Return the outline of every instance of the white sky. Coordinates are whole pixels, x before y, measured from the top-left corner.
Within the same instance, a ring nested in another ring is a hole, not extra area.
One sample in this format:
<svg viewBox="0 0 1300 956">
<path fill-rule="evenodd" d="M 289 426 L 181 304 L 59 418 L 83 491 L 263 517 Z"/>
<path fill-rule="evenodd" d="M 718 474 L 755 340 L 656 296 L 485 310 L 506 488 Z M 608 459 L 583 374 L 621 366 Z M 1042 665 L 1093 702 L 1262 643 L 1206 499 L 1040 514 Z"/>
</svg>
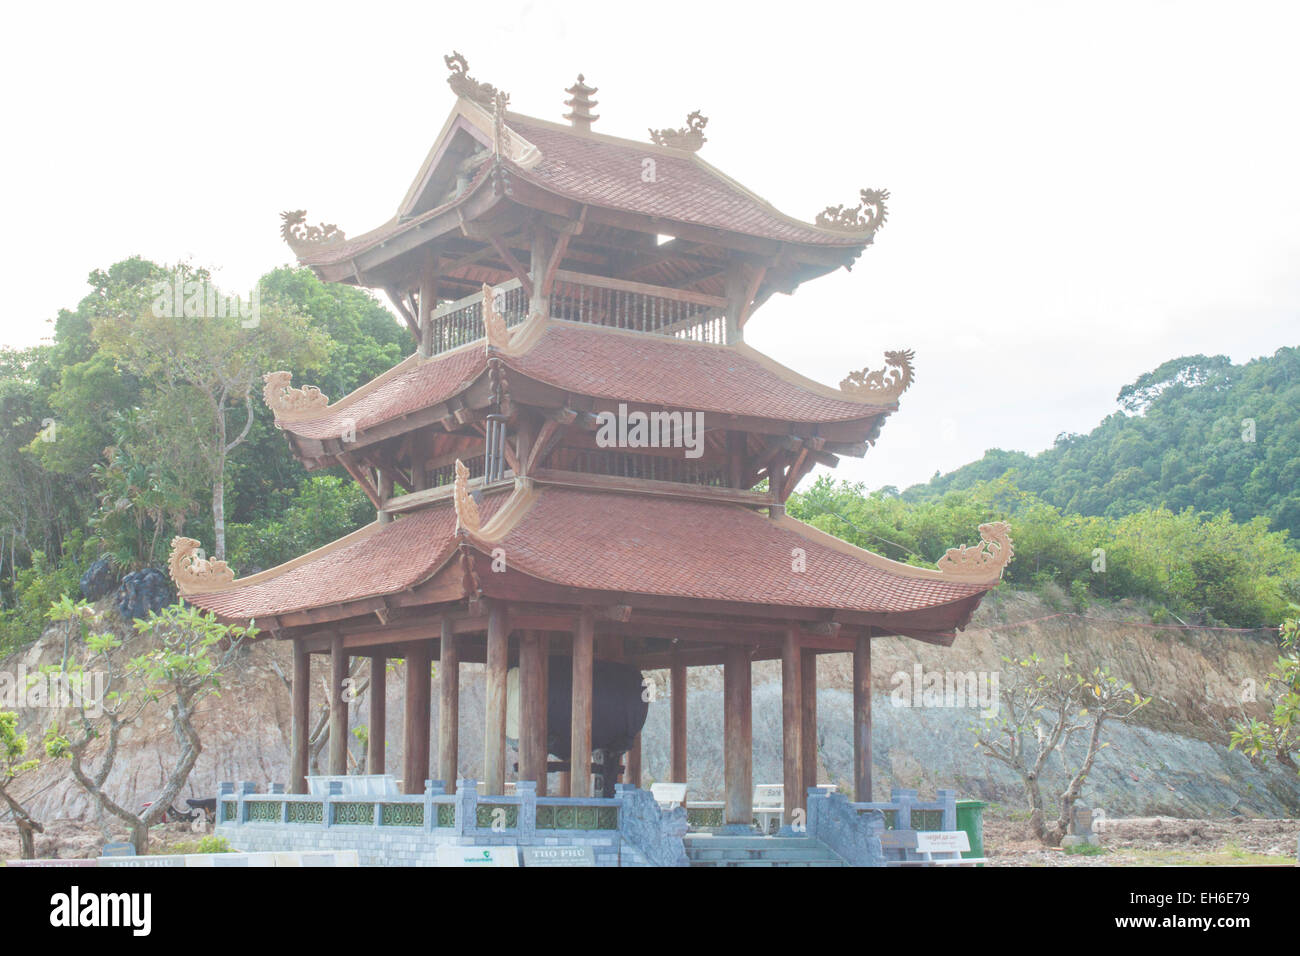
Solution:
<svg viewBox="0 0 1300 956">
<path fill-rule="evenodd" d="M 770 301 L 751 321 L 746 340 L 797 370 L 831 385 L 894 348 L 916 348 L 918 379 L 866 460 L 845 459 L 838 474 L 875 485 L 912 483 L 979 457 L 988 446 L 1040 451 L 1061 431 L 1087 431 L 1112 410 L 1118 388 L 1165 360 L 1185 353 L 1226 353 L 1238 362 L 1300 341 L 1299 6 L 1247 3 L 675 3 L 222 3 L 195 10 L 174 5 L 10 6 L 0 47 L 0 87 L 4 88 L 3 253 L 9 268 L 0 344 L 30 345 L 51 332 L 45 321 L 83 297 L 87 272 L 133 254 L 211 266 L 226 289 L 244 292 L 261 273 L 291 258 L 278 236 L 278 212 L 295 207 L 356 235 L 390 218 L 453 102 L 441 56 L 456 48 L 468 57 L 472 75 L 511 92 L 513 110 L 554 120 L 578 71 L 599 89 L 597 131 L 639 138 L 700 108 L 711 119 L 702 156 L 791 214 L 805 219 L 869 186 L 892 190 L 889 222 L 857 265 Z"/>
</svg>

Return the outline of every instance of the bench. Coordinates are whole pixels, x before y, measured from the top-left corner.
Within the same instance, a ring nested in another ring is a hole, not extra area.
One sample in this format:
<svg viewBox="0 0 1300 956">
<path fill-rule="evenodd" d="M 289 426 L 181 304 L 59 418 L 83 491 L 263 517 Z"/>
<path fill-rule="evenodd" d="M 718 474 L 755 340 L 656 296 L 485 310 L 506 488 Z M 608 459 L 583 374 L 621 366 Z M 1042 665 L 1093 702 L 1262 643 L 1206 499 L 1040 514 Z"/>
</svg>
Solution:
<svg viewBox="0 0 1300 956">
<path fill-rule="evenodd" d="M 650 788 L 651 794 L 662 809 L 669 810 L 679 806 L 686 807 L 688 783 L 661 782 L 652 784 Z"/>
<path fill-rule="evenodd" d="M 755 826 L 764 834 L 776 833 L 784 822 L 784 788 L 782 784 L 755 785 L 752 796 L 752 807 Z"/>
<path fill-rule="evenodd" d="M 880 835 L 882 848 L 885 852 L 887 866 L 973 866 L 987 861 L 983 858 L 965 858 L 962 854 L 970 851 L 969 837 L 964 830 L 918 831 L 910 830 L 885 830 Z"/>
</svg>

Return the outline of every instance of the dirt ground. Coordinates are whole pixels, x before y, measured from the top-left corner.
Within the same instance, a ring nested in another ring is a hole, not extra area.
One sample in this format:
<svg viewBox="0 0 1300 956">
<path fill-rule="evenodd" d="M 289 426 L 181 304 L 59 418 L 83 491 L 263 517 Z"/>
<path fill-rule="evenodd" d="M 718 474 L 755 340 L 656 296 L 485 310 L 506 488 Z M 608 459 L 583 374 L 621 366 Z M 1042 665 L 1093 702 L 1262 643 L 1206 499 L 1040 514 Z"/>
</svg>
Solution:
<svg viewBox="0 0 1300 956">
<path fill-rule="evenodd" d="M 129 837 L 124 827 L 110 825 L 106 833 L 93 823 L 70 820 L 44 821 L 45 833 L 36 835 L 36 851 L 39 858 L 65 859 L 98 857 L 105 842 L 127 842 Z M 159 826 L 151 834 L 150 853 L 164 852 L 172 844 L 199 840 L 213 829 L 209 826 L 196 831 L 188 824 L 178 823 Z M 0 862 L 19 857 L 19 841 L 16 827 L 11 823 L 0 823 Z"/>
<path fill-rule="evenodd" d="M 1101 850 L 1087 853 L 1072 853 L 1044 847 L 1030 835 L 1025 822 L 985 817 L 984 826 L 985 853 L 991 864 L 1010 866 L 1237 865 L 1295 865 L 1300 819 L 1250 819 L 1243 817 L 1209 820 L 1198 820 L 1163 817 L 1108 819 L 1097 824 Z"/>
</svg>

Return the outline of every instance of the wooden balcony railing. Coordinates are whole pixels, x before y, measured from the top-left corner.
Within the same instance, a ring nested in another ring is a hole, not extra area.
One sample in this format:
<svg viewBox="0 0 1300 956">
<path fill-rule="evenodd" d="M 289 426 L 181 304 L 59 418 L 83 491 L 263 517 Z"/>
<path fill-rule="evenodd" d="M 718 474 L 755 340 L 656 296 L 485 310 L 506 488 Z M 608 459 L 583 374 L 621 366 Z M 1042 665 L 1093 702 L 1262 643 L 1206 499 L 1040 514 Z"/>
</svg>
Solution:
<svg viewBox="0 0 1300 956">
<path fill-rule="evenodd" d="M 607 327 L 725 345 L 727 299 L 700 293 L 558 270 L 550 298 L 550 314 L 553 318 Z M 481 292 L 437 307 L 433 317 L 433 353 L 438 354 L 485 337 Z M 497 308 L 510 328 L 522 324 L 530 316 L 528 297 L 519 279 L 513 279 L 494 288 Z"/>
</svg>

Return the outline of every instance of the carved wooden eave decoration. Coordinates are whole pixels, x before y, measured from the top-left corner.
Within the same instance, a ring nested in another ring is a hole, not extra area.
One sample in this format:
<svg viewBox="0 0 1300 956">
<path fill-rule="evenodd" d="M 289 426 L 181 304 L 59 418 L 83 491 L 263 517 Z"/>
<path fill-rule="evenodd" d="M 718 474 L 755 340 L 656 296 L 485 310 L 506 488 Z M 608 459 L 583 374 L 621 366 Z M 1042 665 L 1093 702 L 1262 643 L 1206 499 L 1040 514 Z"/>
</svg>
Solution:
<svg viewBox="0 0 1300 956">
<path fill-rule="evenodd" d="M 860 193 L 860 203 L 855 207 L 829 206 L 816 216 L 815 222 L 817 226 L 834 231 L 864 234 L 870 238 L 880 228 L 884 226 L 887 219 L 887 208 L 886 203 L 890 195 L 888 190 L 862 189 Z"/>
<path fill-rule="evenodd" d="M 979 525 L 981 540 L 978 545 L 950 548 L 935 565 L 945 577 L 957 580 L 976 582 L 998 582 L 1014 554 L 1009 523 L 1000 521 Z"/>
<path fill-rule="evenodd" d="M 306 226 L 306 210 L 295 210 L 282 212 L 281 236 L 295 254 L 301 256 L 321 248 L 339 244 L 345 241 L 346 237 L 343 231 L 333 224 L 322 224 L 315 226 Z"/>
<path fill-rule="evenodd" d="M 687 126 L 676 130 L 672 129 L 649 130 L 651 140 L 655 145 L 679 149 L 693 152 L 698 151 L 707 140 L 703 132 L 709 120 L 698 109 L 687 116 Z"/>
<path fill-rule="evenodd" d="M 468 490 L 469 470 L 459 458 L 455 463 L 455 479 L 453 491 L 453 500 L 457 521 L 457 533 L 478 533 L 481 527 L 481 520 L 477 504 Z"/>
<path fill-rule="evenodd" d="M 914 350 L 899 350 L 885 352 L 886 367 L 876 370 L 868 368 L 853 372 L 840 383 L 840 390 L 857 398 L 888 404 L 895 403 L 914 381 Z"/>
<path fill-rule="evenodd" d="M 222 590 L 229 587 L 234 581 L 234 573 L 224 560 L 208 559 L 200 554 L 198 540 L 177 536 L 172 539 L 168 564 L 169 572 L 179 591 L 183 595 Z"/>
<path fill-rule="evenodd" d="M 263 396 L 265 403 L 271 410 L 277 420 L 290 421 L 312 416 L 325 409 L 329 401 L 328 397 L 315 386 L 291 387 L 292 373 L 281 370 L 268 373 L 263 376 L 264 385 Z"/>
<path fill-rule="evenodd" d="M 510 346 L 511 333 L 507 326 L 505 319 L 496 309 L 494 292 L 488 284 L 484 283 L 482 289 L 482 307 L 485 332 L 486 347 L 489 351 L 495 349 L 504 350 Z"/>
<path fill-rule="evenodd" d="M 450 55 L 444 56 L 444 62 L 451 72 L 447 79 L 448 84 L 456 95 L 476 103 L 491 111 L 498 89 L 490 84 L 478 81 L 468 75 L 468 64 L 466 58 L 456 50 Z"/>
</svg>

